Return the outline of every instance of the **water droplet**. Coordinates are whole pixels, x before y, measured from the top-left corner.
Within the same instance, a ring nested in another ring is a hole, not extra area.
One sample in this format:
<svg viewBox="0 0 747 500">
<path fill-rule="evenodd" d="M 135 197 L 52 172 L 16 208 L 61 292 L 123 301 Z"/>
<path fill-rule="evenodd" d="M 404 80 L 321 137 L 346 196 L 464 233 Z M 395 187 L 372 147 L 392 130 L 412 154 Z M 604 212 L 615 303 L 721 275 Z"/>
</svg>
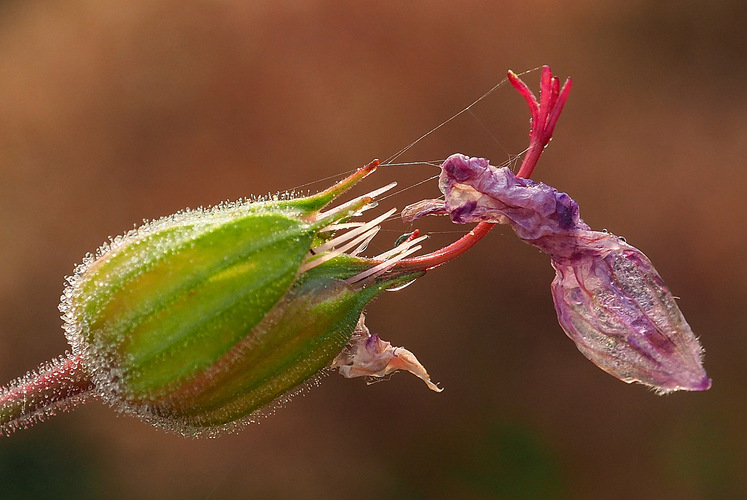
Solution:
<svg viewBox="0 0 747 500">
<path fill-rule="evenodd" d="M 408 232 L 398 237 L 394 244 L 395 248 L 405 242 L 408 238 L 414 234 L 414 232 Z"/>
<path fill-rule="evenodd" d="M 414 279 L 410 281 L 400 285 L 395 286 L 391 288 L 387 288 L 386 291 L 388 291 L 392 292 L 401 290 L 413 283 L 413 282 L 417 280 Z"/>
</svg>

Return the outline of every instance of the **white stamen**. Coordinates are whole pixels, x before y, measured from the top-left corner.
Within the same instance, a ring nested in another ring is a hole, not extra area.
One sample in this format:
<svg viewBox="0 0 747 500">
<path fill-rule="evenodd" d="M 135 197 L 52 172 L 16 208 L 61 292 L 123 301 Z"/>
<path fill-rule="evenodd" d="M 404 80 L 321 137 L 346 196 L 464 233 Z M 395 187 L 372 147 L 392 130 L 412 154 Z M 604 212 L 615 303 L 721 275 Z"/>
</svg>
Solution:
<svg viewBox="0 0 747 500">
<path fill-rule="evenodd" d="M 391 183 L 376 190 L 370 192 L 364 195 L 358 197 L 350 201 L 332 209 L 326 212 L 320 213 L 318 214 L 318 218 L 324 218 L 338 213 L 342 211 L 348 210 L 351 205 L 358 202 L 362 199 L 368 197 L 373 198 L 390 190 L 397 185 L 396 181 Z M 362 207 L 361 212 L 367 209 L 372 207 Z"/>
<path fill-rule="evenodd" d="M 351 222 L 345 223 L 333 224 L 329 226 L 324 227 L 319 231 L 320 233 L 332 231 L 336 231 L 346 229 L 350 229 L 363 226 L 366 222 Z"/>
<path fill-rule="evenodd" d="M 383 253 L 372 258 L 374 260 L 383 260 L 388 259 L 393 256 L 406 250 L 416 244 L 428 238 L 427 234 L 419 237 L 412 240 L 407 241 Z"/>
<path fill-rule="evenodd" d="M 372 227 L 377 225 L 396 212 L 396 208 L 391 210 L 376 218 L 366 223 L 328 241 L 314 248 L 313 251 L 316 254 L 320 254 L 328 250 L 357 236 L 362 233 L 367 231 Z"/>
<path fill-rule="evenodd" d="M 397 182 L 395 181 L 378 189 L 370 192 L 364 196 L 370 197 L 375 199 L 378 196 L 392 189 L 397 186 Z"/>
<path fill-rule="evenodd" d="M 374 278 L 386 272 L 398 262 L 411 254 L 416 252 L 422 248 L 419 244 L 403 252 L 398 255 L 352 277 L 345 280 L 349 284 L 353 284 L 369 277 Z"/>
<path fill-rule="evenodd" d="M 358 247 L 349 253 L 350 255 L 355 256 L 356 256 L 365 251 L 369 244 L 371 240 L 372 240 L 376 233 L 375 233 L 361 243 Z"/>
<path fill-rule="evenodd" d="M 305 272 L 344 253 L 354 246 L 359 244 L 363 241 L 369 241 L 377 234 L 380 229 L 377 225 L 370 228 L 356 238 L 344 245 L 319 256 L 312 260 L 304 262 L 299 269 L 299 273 Z"/>
</svg>

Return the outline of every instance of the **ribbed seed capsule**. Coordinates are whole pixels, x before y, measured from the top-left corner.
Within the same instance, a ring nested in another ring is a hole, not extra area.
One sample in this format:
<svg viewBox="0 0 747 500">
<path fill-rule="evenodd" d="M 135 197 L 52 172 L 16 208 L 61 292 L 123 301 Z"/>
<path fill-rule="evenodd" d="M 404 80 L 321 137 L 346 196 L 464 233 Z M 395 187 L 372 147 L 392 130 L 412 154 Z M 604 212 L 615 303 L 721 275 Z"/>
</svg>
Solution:
<svg viewBox="0 0 747 500">
<path fill-rule="evenodd" d="M 93 383 L 95 393 L 118 410 L 136 415 L 158 426 L 189 435 L 212 435 L 251 420 L 262 409 L 329 366 L 350 340 L 366 303 L 385 289 L 399 286 L 424 274 L 422 270 L 396 271 L 391 268 L 399 259 L 418 248 L 408 243 L 384 261 L 367 259 L 342 251 L 356 245 L 360 248 L 375 234 L 380 218 L 369 223 L 348 222 L 353 215 L 371 206 L 372 196 L 363 196 L 325 213 L 321 210 L 340 193 L 375 169 L 375 162 L 318 195 L 290 200 L 231 204 L 211 209 L 185 212 L 148 224 L 106 245 L 94 256 L 89 256 L 70 279 L 61 307 L 73 359 L 78 359 Z"/>
</svg>

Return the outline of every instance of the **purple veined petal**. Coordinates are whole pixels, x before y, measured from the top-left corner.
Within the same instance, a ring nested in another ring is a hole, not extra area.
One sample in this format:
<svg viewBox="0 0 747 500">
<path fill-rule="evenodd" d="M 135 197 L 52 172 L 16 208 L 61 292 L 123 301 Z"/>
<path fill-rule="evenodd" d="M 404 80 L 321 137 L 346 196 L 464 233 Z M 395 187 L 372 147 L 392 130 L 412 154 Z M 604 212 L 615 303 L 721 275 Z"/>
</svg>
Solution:
<svg viewBox="0 0 747 500">
<path fill-rule="evenodd" d="M 509 169 L 491 166 L 488 160 L 456 154 L 451 156 L 443 163 L 439 186 L 445 196 L 443 208 L 455 223 L 489 222 L 510 225 L 521 239 L 549 255 L 556 273 L 552 291 L 560 325 L 585 356 L 605 371 L 626 382 L 638 382 L 651 386 L 661 393 L 683 390 L 707 390 L 712 383 L 702 366 L 702 348 L 680 311 L 671 293 L 646 256 L 614 235 L 590 230 L 580 217 L 578 205 L 571 197 L 549 186 L 516 176 Z M 407 212 L 415 218 L 430 213 L 422 207 L 415 206 Z"/>
<path fill-rule="evenodd" d="M 616 236 L 599 233 L 605 237 L 597 242 L 597 247 L 603 241 L 610 251 L 603 253 L 591 253 L 569 261 L 553 261 L 556 277 L 552 284 L 552 293 L 560 325 L 585 356 L 605 371 L 626 382 L 639 382 L 652 387 L 661 393 L 683 390 L 707 390 L 712 383 L 702 366 L 702 348 L 678 307 L 671 293 L 646 256 L 637 249 L 620 241 Z"/>
<path fill-rule="evenodd" d="M 456 153 L 443 162 L 439 185 L 445 196 L 445 207 L 454 223 L 488 222 L 511 225 L 521 239 L 536 245 L 548 254 L 553 254 L 552 246 L 557 246 L 556 242 L 548 241 L 548 246 L 544 248 L 541 240 L 546 236 L 555 237 L 575 230 L 590 229 L 580 218 L 578 205 L 566 194 L 546 185 L 528 179 L 516 177 L 510 169 L 491 166 L 487 159 L 467 157 Z"/>
</svg>

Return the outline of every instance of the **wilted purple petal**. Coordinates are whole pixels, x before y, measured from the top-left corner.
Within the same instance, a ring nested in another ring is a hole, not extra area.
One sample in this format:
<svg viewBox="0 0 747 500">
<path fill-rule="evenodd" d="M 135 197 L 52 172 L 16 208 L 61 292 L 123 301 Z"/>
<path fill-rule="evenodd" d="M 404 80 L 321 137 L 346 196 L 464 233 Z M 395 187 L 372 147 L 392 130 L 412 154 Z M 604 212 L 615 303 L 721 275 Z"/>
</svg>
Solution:
<svg viewBox="0 0 747 500">
<path fill-rule="evenodd" d="M 702 366 L 702 348 L 677 306 L 672 295 L 646 256 L 614 235 L 593 231 L 580 219 L 578 205 L 568 195 L 546 185 L 515 176 L 509 169 L 490 166 L 488 160 L 456 154 L 443 163 L 439 185 L 445 196 L 444 207 L 455 223 L 485 222 L 509 224 L 521 239 L 539 248 L 551 257 L 556 276 L 551 288 L 560 324 L 582 353 L 601 368 L 626 382 L 636 381 L 654 387 L 660 392 L 680 390 L 706 390 L 712 385 Z"/>
<path fill-rule="evenodd" d="M 553 297 L 560 324 L 582 353 L 599 367 L 626 382 L 637 381 L 654 387 L 661 392 L 680 390 L 706 390 L 712 385 L 701 364 L 702 348 L 679 309 L 672 295 L 646 256 L 639 250 L 608 234 L 585 231 L 593 236 L 602 235 L 594 244 L 594 251 L 578 254 L 573 259 L 553 260 L 556 276 L 552 285 Z"/>
<path fill-rule="evenodd" d="M 432 382 L 425 368 L 417 359 L 413 353 L 402 347 L 394 347 L 388 342 L 381 339 L 375 334 L 371 335 L 365 324 L 365 318 L 362 314 L 346 349 L 337 356 L 331 364 L 331 368 L 338 368 L 340 374 L 347 378 L 363 377 L 380 378 L 400 370 L 408 371 L 423 380 L 431 390 L 441 393 L 442 389 Z"/>
</svg>

